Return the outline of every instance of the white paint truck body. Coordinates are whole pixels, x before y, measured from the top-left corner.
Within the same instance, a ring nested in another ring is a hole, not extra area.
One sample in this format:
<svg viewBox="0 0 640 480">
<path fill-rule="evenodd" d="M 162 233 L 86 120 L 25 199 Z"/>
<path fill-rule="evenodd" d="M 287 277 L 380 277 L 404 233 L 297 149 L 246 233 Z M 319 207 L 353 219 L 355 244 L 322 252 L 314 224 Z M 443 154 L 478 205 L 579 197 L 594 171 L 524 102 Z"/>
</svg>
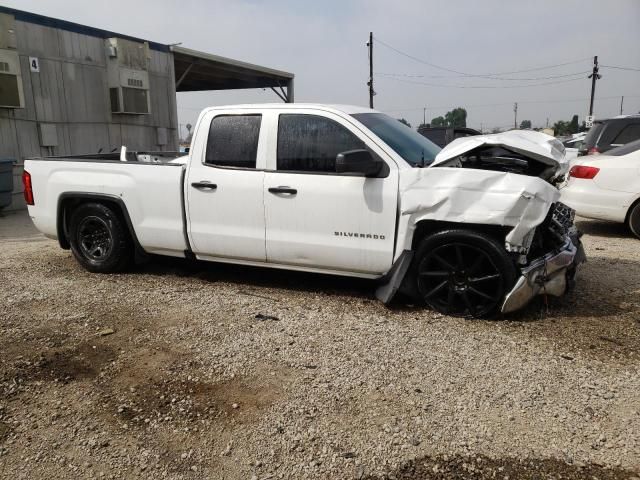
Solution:
<svg viewBox="0 0 640 480">
<path fill-rule="evenodd" d="M 386 302 L 404 285 L 422 238 L 445 228 L 477 231 L 500 243 L 517 272 L 498 300 L 500 311 L 516 310 L 541 291 L 557 295 L 563 294 L 583 256 L 570 216 L 554 232 L 548 231 L 558 207 L 559 191 L 552 183 L 566 170 L 562 145 L 551 137 L 535 132 L 512 132 L 459 139 L 442 149 L 382 113 L 358 107 L 295 104 L 219 106 L 203 110 L 198 120 L 188 157 L 160 163 L 148 163 L 149 154 L 132 154 L 32 159 L 25 162 L 27 188 L 31 193 L 29 213 L 39 231 L 82 255 L 82 234 L 74 230 L 73 212 L 84 203 L 103 203 L 120 215 L 137 252 L 361 277 L 381 280 L 378 296 Z M 538 273 L 538 262 L 542 261 L 547 272 Z M 554 233 L 556 243 L 546 241 Z M 470 308 L 461 313 L 474 314 Z"/>
</svg>

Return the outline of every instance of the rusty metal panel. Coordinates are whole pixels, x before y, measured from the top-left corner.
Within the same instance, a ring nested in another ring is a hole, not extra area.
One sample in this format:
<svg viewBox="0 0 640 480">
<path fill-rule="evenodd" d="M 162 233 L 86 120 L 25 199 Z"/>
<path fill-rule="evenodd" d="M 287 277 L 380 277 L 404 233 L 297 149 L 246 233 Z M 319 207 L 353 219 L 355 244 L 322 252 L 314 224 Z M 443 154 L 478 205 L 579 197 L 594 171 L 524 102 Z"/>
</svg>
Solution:
<svg viewBox="0 0 640 480">
<path fill-rule="evenodd" d="M 105 45 L 107 48 L 111 47 L 115 47 L 115 50 L 117 62 L 120 66 L 137 70 L 142 70 L 147 71 L 149 67 L 149 62 L 150 52 L 148 42 L 137 42 L 115 37 L 106 40 Z"/>
</svg>

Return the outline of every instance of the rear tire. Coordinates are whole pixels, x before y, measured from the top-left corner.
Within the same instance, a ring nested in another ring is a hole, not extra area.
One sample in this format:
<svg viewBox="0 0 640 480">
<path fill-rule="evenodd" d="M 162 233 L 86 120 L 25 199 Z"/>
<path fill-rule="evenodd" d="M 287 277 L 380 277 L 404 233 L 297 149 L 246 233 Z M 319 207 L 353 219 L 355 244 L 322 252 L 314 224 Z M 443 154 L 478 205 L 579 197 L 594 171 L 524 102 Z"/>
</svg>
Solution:
<svg viewBox="0 0 640 480">
<path fill-rule="evenodd" d="M 627 226 L 636 237 L 640 239 L 640 202 L 637 202 L 630 210 L 628 215 L 627 222 Z"/>
<path fill-rule="evenodd" d="M 130 263 L 132 256 L 132 244 L 129 233 L 121 218 L 112 208 L 100 203 L 87 203 L 76 208 L 71 215 L 69 227 L 70 236 L 69 240 L 72 252 L 77 261 L 88 271 L 96 273 L 110 273 L 124 270 Z"/>
<path fill-rule="evenodd" d="M 414 290 L 418 295 L 418 299 L 437 311 L 448 315 L 479 318 L 487 318 L 499 313 L 505 297 L 515 283 L 517 276 L 515 264 L 509 256 L 503 246 L 494 239 L 482 233 L 461 229 L 453 229 L 437 232 L 426 237 L 419 244 L 409 273 L 414 283 Z"/>
</svg>

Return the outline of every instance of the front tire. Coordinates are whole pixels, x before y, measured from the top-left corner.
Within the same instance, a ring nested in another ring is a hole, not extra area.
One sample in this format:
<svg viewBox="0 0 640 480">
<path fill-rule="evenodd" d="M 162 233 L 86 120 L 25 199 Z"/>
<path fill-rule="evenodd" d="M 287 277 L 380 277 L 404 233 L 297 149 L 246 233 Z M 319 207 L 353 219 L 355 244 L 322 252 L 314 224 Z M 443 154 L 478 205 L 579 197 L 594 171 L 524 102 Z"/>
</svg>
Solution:
<svg viewBox="0 0 640 480">
<path fill-rule="evenodd" d="M 459 229 L 452 229 L 437 232 L 426 237 L 420 243 L 412 266 L 411 273 L 420 300 L 435 310 L 448 315 L 479 318 L 491 317 L 499 312 L 505 297 L 515 283 L 517 277 L 516 266 L 501 244 L 487 235 L 474 231 Z"/>
<path fill-rule="evenodd" d="M 124 270 L 131 260 L 132 254 L 132 245 L 129 233 L 121 218 L 112 208 L 100 203 L 88 203 L 80 206 L 73 211 L 70 220 L 70 236 L 69 240 L 72 252 L 77 261 L 88 271 L 96 273 L 110 273 Z"/>
<path fill-rule="evenodd" d="M 636 237 L 640 239 L 640 201 L 633 206 L 629 212 L 627 220 L 627 226 Z"/>
</svg>

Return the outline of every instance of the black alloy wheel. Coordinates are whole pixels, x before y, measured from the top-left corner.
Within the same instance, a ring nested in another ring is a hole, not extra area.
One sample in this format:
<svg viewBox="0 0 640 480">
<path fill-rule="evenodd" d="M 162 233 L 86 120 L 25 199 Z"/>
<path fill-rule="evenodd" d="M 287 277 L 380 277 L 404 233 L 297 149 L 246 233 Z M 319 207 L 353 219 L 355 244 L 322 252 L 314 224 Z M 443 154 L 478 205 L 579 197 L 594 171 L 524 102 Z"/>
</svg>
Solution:
<svg viewBox="0 0 640 480">
<path fill-rule="evenodd" d="M 442 313 L 457 316 L 481 318 L 489 317 L 499 312 L 506 294 L 515 285 L 516 273 L 515 266 L 502 245 L 492 238 L 478 232 L 462 230 L 450 230 L 436 233 L 424 239 L 418 250 L 414 269 L 417 291 L 421 301 Z"/>
<path fill-rule="evenodd" d="M 76 207 L 71 214 L 68 227 L 70 247 L 74 256 L 81 265 L 90 272 L 101 273 L 108 273 L 121 271 L 127 268 L 133 257 L 133 245 L 132 240 L 121 213 L 114 206 L 97 203 L 86 203 Z"/>
<path fill-rule="evenodd" d="M 94 216 L 90 216 L 82 219 L 78 227 L 78 243 L 83 254 L 88 258 L 95 261 L 99 261 L 103 260 L 109 256 L 113 249 L 113 238 L 106 222 L 101 218 Z"/>
</svg>

